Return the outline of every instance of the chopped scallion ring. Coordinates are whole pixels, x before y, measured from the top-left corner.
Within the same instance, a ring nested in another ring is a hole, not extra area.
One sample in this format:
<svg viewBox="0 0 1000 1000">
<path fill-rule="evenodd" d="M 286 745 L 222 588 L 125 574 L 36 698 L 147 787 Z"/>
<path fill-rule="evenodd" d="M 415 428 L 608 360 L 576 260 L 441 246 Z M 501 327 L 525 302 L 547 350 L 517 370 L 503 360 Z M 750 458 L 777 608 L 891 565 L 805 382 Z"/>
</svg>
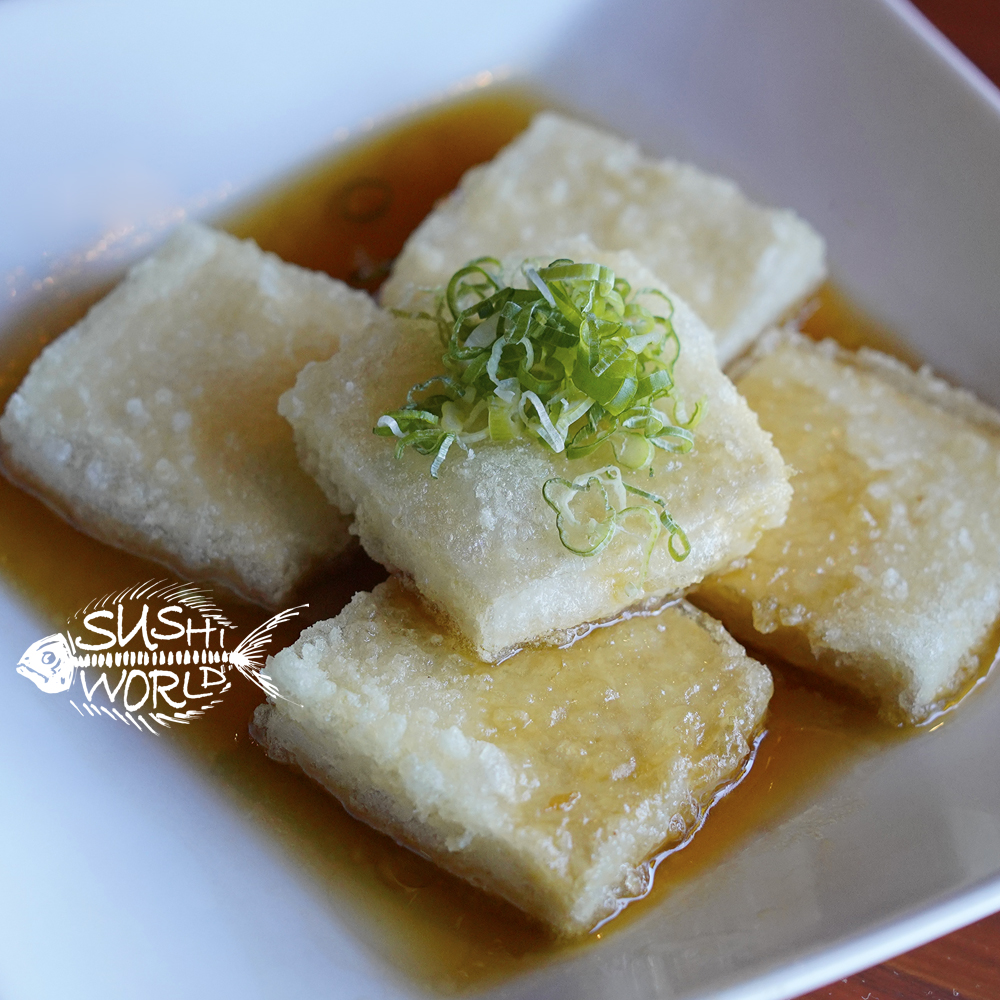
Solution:
<svg viewBox="0 0 1000 1000">
<path fill-rule="evenodd" d="M 526 261 L 521 269 L 527 288 L 516 288 L 506 282 L 497 259 L 483 256 L 458 270 L 437 294 L 435 312 L 393 313 L 435 323 L 443 346 L 443 373 L 410 389 L 404 407 L 381 415 L 373 429 L 377 435 L 395 438 L 397 458 L 410 446 L 421 455 L 433 456 L 429 474 L 437 479 L 453 444 L 470 454 L 471 443 L 531 439 L 572 460 L 584 457 L 609 444 L 619 464 L 630 471 L 650 469 L 658 451 L 685 453 L 694 446 L 693 430 L 705 413 L 701 400 L 687 420 L 679 419 L 674 370 L 682 347 L 672 323 L 673 303 L 660 289 L 644 288 L 635 292 L 609 268 L 599 264 L 560 259 L 543 268 Z M 579 555 L 594 555 L 603 550 L 624 522 L 638 519 L 648 525 L 644 578 L 656 539 L 665 529 L 671 558 L 680 561 L 691 551 L 687 537 L 666 511 L 664 499 L 624 483 L 617 465 L 573 480 L 551 479 L 542 487 L 545 501 L 555 510 L 561 543 Z M 580 521 L 567 505 L 574 495 L 595 491 L 599 516 Z M 635 299 L 654 295 L 665 301 L 664 315 L 657 315 Z M 625 493 L 639 496 L 652 505 L 625 506 Z M 673 402 L 673 423 L 654 402 L 661 400 Z"/>
</svg>

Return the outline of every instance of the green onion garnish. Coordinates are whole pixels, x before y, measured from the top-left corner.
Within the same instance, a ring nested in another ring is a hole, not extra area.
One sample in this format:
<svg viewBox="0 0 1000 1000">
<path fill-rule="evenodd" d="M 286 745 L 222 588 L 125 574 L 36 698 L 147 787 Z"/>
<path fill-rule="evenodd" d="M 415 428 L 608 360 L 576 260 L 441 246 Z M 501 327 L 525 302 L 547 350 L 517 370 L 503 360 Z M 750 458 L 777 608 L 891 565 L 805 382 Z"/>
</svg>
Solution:
<svg viewBox="0 0 1000 1000">
<path fill-rule="evenodd" d="M 596 555 L 605 548 L 618 529 L 624 527 L 628 520 L 637 520 L 647 535 L 640 584 L 645 580 L 654 545 L 664 529 L 668 534 L 668 550 L 674 561 L 682 561 L 690 553 L 690 544 L 685 533 L 669 514 L 662 498 L 623 481 L 620 470 L 614 465 L 576 477 L 572 482 L 558 477 L 547 480 L 542 489 L 544 500 L 556 513 L 556 522 L 562 544 L 571 551 L 582 556 Z M 659 510 L 646 506 L 628 505 L 628 495 L 638 496 L 653 503 Z"/>
<path fill-rule="evenodd" d="M 701 402 L 687 421 L 678 420 L 673 371 L 681 346 L 672 324 L 673 304 L 659 289 L 641 289 L 634 294 L 629 284 L 602 265 L 561 259 L 539 269 L 526 261 L 521 270 L 529 287 L 516 289 L 504 282 L 499 261 L 484 256 L 458 270 L 437 298 L 435 313 L 398 313 L 435 323 L 442 341 L 444 374 L 410 388 L 404 407 L 379 417 L 374 433 L 395 438 L 397 458 L 409 447 L 433 458 L 429 473 L 436 478 L 453 445 L 470 454 L 475 443 L 533 439 L 571 459 L 586 457 L 608 443 L 619 465 L 633 471 L 652 466 L 657 450 L 675 454 L 689 451 L 694 444 L 693 430 L 704 414 Z M 626 522 L 640 520 L 648 531 L 643 577 L 655 542 L 663 528 L 669 533 L 668 549 L 675 560 L 685 559 L 691 548 L 660 497 L 624 483 L 616 465 L 568 481 L 556 478 L 543 484 L 544 499 L 556 512 L 560 537 L 565 547 L 581 555 L 597 555 Z M 574 497 L 590 493 L 598 516 L 579 517 L 569 506 Z M 663 316 L 634 301 L 640 295 L 657 295 L 666 303 Z M 674 403 L 672 421 L 653 402 L 672 397 Z M 626 493 L 654 504 L 626 506 Z"/>
</svg>

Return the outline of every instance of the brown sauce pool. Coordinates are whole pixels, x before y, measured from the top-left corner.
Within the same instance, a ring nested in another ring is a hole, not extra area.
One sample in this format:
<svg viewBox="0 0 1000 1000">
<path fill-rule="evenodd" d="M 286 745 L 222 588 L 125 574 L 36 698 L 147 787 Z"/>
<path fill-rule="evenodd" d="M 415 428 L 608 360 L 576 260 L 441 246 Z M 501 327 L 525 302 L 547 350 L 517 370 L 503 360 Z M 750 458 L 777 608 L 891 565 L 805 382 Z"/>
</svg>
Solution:
<svg viewBox="0 0 1000 1000">
<path fill-rule="evenodd" d="M 464 884 L 350 817 L 339 804 L 302 775 L 272 761 L 249 739 L 248 724 L 261 692 L 238 682 L 220 707 L 189 727 L 164 734 L 164 743 L 213 777 L 236 811 L 264 829 L 326 896 L 332 909 L 349 913 L 358 937 L 406 976 L 445 994 L 514 974 L 550 956 L 589 946 L 646 914 L 676 888 L 740 849 L 751 837 L 784 818 L 846 768 L 905 736 L 878 723 L 873 713 L 790 670 L 774 665 L 776 688 L 754 766 L 743 782 L 717 804 L 693 842 L 661 863 L 651 893 L 580 944 L 558 944 L 519 911 Z M 537 95 L 494 86 L 431 110 L 361 141 L 217 223 L 296 264 L 324 270 L 359 287 L 375 290 L 408 234 L 471 165 L 489 159 L 524 127 L 544 103 Z M 92 599 L 147 579 L 170 577 L 161 566 L 106 546 L 75 530 L 41 503 L 0 476 L 0 575 L 55 628 Z M 45 344 L 81 317 L 109 286 L 78 288 L 56 282 L 0 336 L 0 408 Z M 805 329 L 813 336 L 833 336 L 850 348 L 866 343 L 910 358 L 896 339 L 860 315 L 841 294 L 828 287 L 821 290 Z M 361 554 L 300 596 L 311 604 L 307 617 L 285 627 L 272 649 L 291 641 L 305 624 L 334 615 L 356 590 L 369 589 L 386 574 Z M 240 626 L 260 623 L 265 613 L 215 589 L 224 610 Z"/>
</svg>

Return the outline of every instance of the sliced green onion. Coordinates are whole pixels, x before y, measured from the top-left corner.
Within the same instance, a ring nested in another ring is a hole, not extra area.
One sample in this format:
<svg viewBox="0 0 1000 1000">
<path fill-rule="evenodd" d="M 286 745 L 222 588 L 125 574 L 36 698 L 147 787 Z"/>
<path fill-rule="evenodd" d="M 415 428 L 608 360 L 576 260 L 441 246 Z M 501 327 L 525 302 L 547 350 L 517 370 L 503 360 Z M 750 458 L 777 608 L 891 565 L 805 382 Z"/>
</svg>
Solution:
<svg viewBox="0 0 1000 1000">
<path fill-rule="evenodd" d="M 558 477 L 547 480 L 542 487 L 543 499 L 556 513 L 556 524 L 561 543 L 569 550 L 581 556 L 595 556 L 605 549 L 619 530 L 625 530 L 625 522 L 638 518 L 644 522 L 646 538 L 639 587 L 645 582 L 653 550 L 659 537 L 664 530 L 668 533 L 667 550 L 675 561 L 682 561 L 690 554 L 690 545 L 686 535 L 669 513 L 663 498 L 625 482 L 615 465 L 582 475 L 571 481 Z M 595 517 L 593 507 L 577 511 L 580 500 L 589 501 L 595 488 L 598 505 Z M 653 505 L 626 505 L 628 495 L 637 496 Z"/>
<path fill-rule="evenodd" d="M 409 389 L 405 406 L 379 416 L 373 433 L 396 439 L 397 458 L 410 448 L 431 458 L 430 474 L 436 478 L 454 445 L 469 453 L 472 444 L 530 439 L 575 461 L 609 445 L 619 465 L 631 471 L 652 470 L 657 452 L 684 453 L 694 446 L 693 430 L 705 413 L 702 399 L 687 419 L 680 419 L 674 372 L 681 345 L 672 323 L 673 303 L 660 289 L 646 288 L 633 292 L 629 283 L 601 264 L 559 259 L 542 268 L 526 261 L 520 269 L 527 287 L 516 288 L 505 282 L 499 260 L 484 256 L 459 269 L 436 295 L 435 312 L 393 313 L 435 324 L 444 347 L 442 358 L 444 373 Z M 542 489 L 547 503 L 556 511 L 560 537 L 568 549 L 586 556 L 602 551 L 625 521 L 650 524 L 643 577 L 657 536 L 666 529 L 671 558 L 684 559 L 691 549 L 685 534 L 668 514 L 664 500 L 623 482 L 618 466 L 609 466 L 573 480 L 552 479 Z M 572 497 L 593 493 L 600 516 L 578 519 L 571 508 Z M 655 295 L 666 303 L 665 315 L 657 315 L 636 299 Z M 644 498 L 645 504 L 626 506 L 626 492 Z M 656 402 L 673 403 L 673 422 Z M 553 499 L 558 486 L 563 492 L 559 503 Z"/>
<path fill-rule="evenodd" d="M 613 447 L 616 458 L 620 464 L 631 470 L 637 470 L 649 466 L 653 457 L 653 444 L 651 440 L 639 434 L 628 434 L 613 442 Z"/>
<path fill-rule="evenodd" d="M 451 446 L 455 442 L 456 436 L 453 434 L 449 434 L 444 437 L 441 443 L 431 466 L 430 475 L 437 479 L 439 470 L 445 459 Z"/>
<path fill-rule="evenodd" d="M 570 551 L 582 556 L 598 555 L 609 543 L 615 532 L 615 508 L 610 502 L 606 488 L 598 476 L 591 476 L 584 482 L 573 482 L 560 478 L 553 478 L 543 484 L 542 493 L 546 502 L 556 513 L 556 521 L 561 543 Z M 581 497 L 587 498 L 593 490 L 597 508 L 593 510 L 594 504 L 580 513 L 574 511 L 572 501 Z"/>
<path fill-rule="evenodd" d="M 546 284 L 535 269 L 529 265 L 525 265 L 523 269 L 525 275 L 531 283 L 539 292 L 548 304 L 555 309 L 556 303 L 551 292 Z"/>
</svg>

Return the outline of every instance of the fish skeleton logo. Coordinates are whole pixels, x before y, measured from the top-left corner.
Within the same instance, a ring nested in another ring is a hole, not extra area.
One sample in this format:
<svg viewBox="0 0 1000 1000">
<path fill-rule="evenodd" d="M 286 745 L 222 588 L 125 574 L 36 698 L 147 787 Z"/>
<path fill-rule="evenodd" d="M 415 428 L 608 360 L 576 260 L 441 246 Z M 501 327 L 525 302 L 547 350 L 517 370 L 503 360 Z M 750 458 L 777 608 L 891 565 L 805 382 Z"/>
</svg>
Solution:
<svg viewBox="0 0 1000 1000">
<path fill-rule="evenodd" d="M 156 728 L 188 723 L 222 702 L 220 696 L 230 689 L 231 669 L 275 698 L 281 695 L 262 669 L 262 656 L 275 628 L 298 614 L 303 605 L 280 612 L 252 630 L 230 650 L 226 638 L 238 629 L 215 605 L 208 593 L 192 585 L 150 581 L 96 600 L 69 619 L 67 630 L 38 640 L 27 649 L 18 662 L 17 672 L 33 682 L 43 693 L 56 694 L 69 691 L 79 677 L 83 709 L 72 698 L 69 703 L 82 715 L 109 718 L 157 734 Z"/>
</svg>

